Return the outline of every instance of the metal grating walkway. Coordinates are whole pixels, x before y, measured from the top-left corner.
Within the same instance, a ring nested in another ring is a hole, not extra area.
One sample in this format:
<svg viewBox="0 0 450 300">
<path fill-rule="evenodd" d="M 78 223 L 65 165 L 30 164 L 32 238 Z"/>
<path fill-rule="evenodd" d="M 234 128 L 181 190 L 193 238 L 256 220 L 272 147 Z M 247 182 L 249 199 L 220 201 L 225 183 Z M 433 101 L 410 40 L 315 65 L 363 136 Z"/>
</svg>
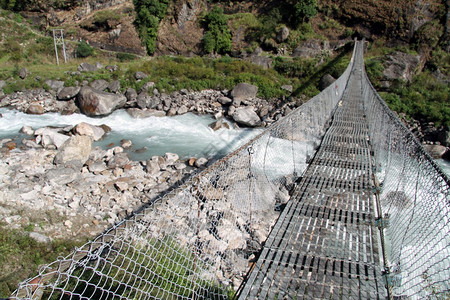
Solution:
<svg viewBox="0 0 450 300">
<path fill-rule="evenodd" d="M 388 297 L 382 276 L 383 263 L 378 230 L 374 221 L 378 217 L 372 187 L 371 153 L 368 137 L 368 127 L 364 113 L 361 84 L 362 76 L 360 58 L 355 65 L 342 99 L 337 108 L 330 126 L 315 157 L 299 183 L 269 237 L 245 284 L 239 292 L 239 299 L 382 299 Z"/>
</svg>

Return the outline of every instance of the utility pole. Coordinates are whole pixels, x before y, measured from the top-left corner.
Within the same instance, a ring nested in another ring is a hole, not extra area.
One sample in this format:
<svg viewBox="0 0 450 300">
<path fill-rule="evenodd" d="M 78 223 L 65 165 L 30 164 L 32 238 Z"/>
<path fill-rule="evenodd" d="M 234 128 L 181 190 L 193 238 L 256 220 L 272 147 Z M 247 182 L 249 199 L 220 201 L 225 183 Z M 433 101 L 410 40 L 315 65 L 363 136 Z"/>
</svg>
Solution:
<svg viewBox="0 0 450 300">
<path fill-rule="evenodd" d="M 59 65 L 58 49 L 57 45 L 62 45 L 63 49 L 64 60 L 65 64 L 67 62 L 65 46 L 64 42 L 63 29 L 53 29 L 53 35 L 55 51 L 57 63 Z"/>
</svg>

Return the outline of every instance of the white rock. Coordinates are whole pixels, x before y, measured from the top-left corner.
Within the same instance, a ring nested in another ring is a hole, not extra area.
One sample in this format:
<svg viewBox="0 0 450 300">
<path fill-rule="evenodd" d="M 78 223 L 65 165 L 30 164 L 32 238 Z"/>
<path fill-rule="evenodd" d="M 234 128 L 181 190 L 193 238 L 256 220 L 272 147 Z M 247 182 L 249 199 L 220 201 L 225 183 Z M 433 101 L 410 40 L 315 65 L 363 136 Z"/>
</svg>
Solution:
<svg viewBox="0 0 450 300">
<path fill-rule="evenodd" d="M 121 181 L 116 181 L 118 182 L 114 182 L 116 183 L 114 184 L 118 191 L 122 192 L 128 189 L 129 186 L 127 182 Z"/>
<path fill-rule="evenodd" d="M 27 135 L 33 135 L 34 133 L 34 129 L 33 131 L 32 127 L 28 126 L 23 126 L 20 131 L 20 133 L 23 133 Z"/>
<path fill-rule="evenodd" d="M 73 224 L 72 221 L 68 220 L 67 220 L 65 221 L 64 222 L 64 227 L 65 225 L 68 229 L 72 228 Z"/>
<path fill-rule="evenodd" d="M 75 128 L 73 129 L 76 134 L 81 135 L 86 135 L 92 137 L 94 141 L 97 141 L 101 139 L 105 134 L 105 132 L 103 128 L 83 122 L 75 126 Z"/>
</svg>

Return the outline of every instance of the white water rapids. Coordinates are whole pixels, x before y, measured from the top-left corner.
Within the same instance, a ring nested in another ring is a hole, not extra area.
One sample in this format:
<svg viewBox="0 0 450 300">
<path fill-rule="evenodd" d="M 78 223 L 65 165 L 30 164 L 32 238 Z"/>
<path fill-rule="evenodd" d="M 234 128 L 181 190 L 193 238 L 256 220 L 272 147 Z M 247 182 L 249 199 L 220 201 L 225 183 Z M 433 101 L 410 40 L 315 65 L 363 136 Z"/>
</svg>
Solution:
<svg viewBox="0 0 450 300">
<path fill-rule="evenodd" d="M 134 160 L 144 160 L 156 155 L 163 155 L 167 152 L 176 153 L 182 158 L 222 156 L 235 149 L 262 131 L 262 129 L 228 129 L 224 128 L 214 131 L 208 125 L 216 121 L 210 116 L 200 116 L 189 113 L 181 116 L 165 117 L 133 118 L 123 110 L 119 110 L 106 117 L 100 118 L 91 118 L 81 114 L 63 115 L 56 113 L 49 113 L 41 115 L 30 115 L 14 110 L 0 108 L 0 139 L 19 137 L 18 141 L 27 136 L 18 133 L 23 126 L 30 126 L 34 129 L 49 126 L 59 126 L 74 125 L 84 122 L 94 125 L 105 124 L 113 130 L 102 140 L 93 144 L 105 148 L 113 146 L 120 146 L 120 140 L 127 139 L 132 140 L 133 146 L 129 151 L 130 157 Z M 146 148 L 143 152 L 138 150 Z"/>
</svg>

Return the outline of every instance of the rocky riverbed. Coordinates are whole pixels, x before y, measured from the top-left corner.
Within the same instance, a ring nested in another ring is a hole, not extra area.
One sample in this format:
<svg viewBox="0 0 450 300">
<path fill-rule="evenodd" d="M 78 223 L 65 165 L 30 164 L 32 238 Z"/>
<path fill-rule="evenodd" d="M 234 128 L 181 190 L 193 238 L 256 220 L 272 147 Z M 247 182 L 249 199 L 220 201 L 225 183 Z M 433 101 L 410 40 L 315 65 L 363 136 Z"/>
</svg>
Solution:
<svg viewBox="0 0 450 300">
<path fill-rule="evenodd" d="M 1 153 L 0 166 L 0 217 L 9 228 L 20 229 L 32 227 L 29 235 L 41 242 L 48 242 L 52 239 L 76 237 L 91 237 L 97 235 L 116 222 L 157 197 L 204 167 L 209 161 L 205 158 L 180 160 L 178 154 L 170 153 L 142 161 L 132 161 L 124 151 L 133 143 L 124 139 L 121 145 L 104 149 L 93 146 L 93 142 L 101 139 L 111 130 L 106 126 L 96 126 L 82 122 L 74 126 L 33 128 L 25 125 L 21 130 L 22 138 L 4 139 L 0 141 Z M 197 92 L 183 90 L 169 95 L 154 89 L 149 93 L 152 83 L 147 83 L 139 93 L 129 88 L 123 94 L 111 83 L 97 81 L 77 87 L 65 87 L 63 82 L 47 81 L 50 90 L 38 89 L 0 96 L 0 107 L 6 107 L 31 114 L 41 114 L 52 112 L 64 114 L 83 113 L 90 116 L 102 117 L 118 109 L 124 109 L 134 118 L 182 115 L 188 112 L 214 115 L 217 120 L 210 126 L 215 130 L 230 126 L 221 119 L 226 117 L 234 121 L 234 126 L 266 126 L 279 119 L 300 104 L 299 100 L 291 99 L 270 102 L 256 97 L 258 88 L 249 84 L 239 84 L 231 91 L 220 91 L 208 90 Z M 147 75 L 138 73 L 135 77 L 140 78 Z"/>
</svg>

